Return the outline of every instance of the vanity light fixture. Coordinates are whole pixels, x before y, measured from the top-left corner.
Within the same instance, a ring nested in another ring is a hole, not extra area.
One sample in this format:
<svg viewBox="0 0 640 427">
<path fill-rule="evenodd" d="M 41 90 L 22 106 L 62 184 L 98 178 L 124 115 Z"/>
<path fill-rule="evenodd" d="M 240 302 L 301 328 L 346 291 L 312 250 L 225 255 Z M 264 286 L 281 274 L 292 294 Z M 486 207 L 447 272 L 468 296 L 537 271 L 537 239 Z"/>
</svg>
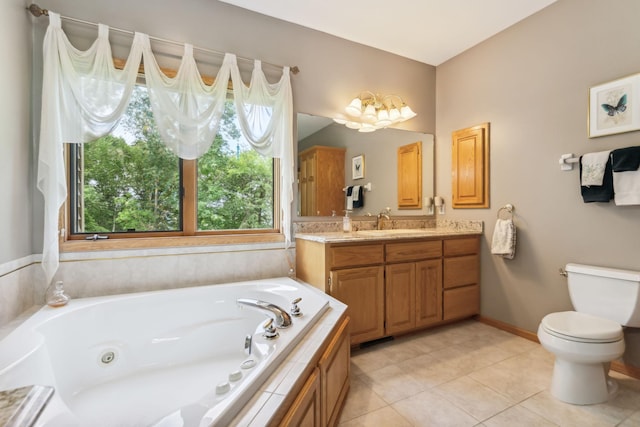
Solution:
<svg viewBox="0 0 640 427">
<path fill-rule="evenodd" d="M 397 95 L 391 95 L 381 96 L 368 91 L 365 91 L 352 100 L 350 104 L 345 108 L 346 116 L 334 118 L 335 123 L 343 124 L 349 128 L 358 130 L 360 132 L 371 132 L 412 118 L 416 116 L 409 106 L 405 104 L 401 97 Z"/>
</svg>

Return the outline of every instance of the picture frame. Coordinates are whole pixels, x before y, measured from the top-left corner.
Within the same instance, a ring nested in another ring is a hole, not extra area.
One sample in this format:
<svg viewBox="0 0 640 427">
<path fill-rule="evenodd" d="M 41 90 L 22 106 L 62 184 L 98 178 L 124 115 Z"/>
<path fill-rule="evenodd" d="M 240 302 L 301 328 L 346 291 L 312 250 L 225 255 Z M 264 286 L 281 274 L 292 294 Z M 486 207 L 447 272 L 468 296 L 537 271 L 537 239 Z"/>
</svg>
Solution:
<svg viewBox="0 0 640 427">
<path fill-rule="evenodd" d="M 589 138 L 634 131 L 640 129 L 640 73 L 638 73 L 589 88 L 588 131 Z"/>
<path fill-rule="evenodd" d="M 355 180 L 359 179 L 363 179 L 365 175 L 365 165 L 364 156 L 363 154 L 352 157 L 352 179 Z"/>
</svg>

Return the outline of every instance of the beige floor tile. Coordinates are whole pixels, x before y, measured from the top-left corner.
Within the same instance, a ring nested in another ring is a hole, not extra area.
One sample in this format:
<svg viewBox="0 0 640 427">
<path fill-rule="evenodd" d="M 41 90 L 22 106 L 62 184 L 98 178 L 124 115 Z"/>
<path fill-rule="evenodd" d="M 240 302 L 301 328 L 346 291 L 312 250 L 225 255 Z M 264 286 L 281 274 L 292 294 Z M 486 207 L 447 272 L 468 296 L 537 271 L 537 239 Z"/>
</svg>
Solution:
<svg viewBox="0 0 640 427">
<path fill-rule="evenodd" d="M 384 400 L 362 381 L 356 377 L 351 379 L 351 386 L 341 413 L 340 422 L 345 422 L 387 406 L 387 404 Z"/>
<path fill-rule="evenodd" d="M 406 399 L 401 400 L 393 404 L 392 407 L 415 426 L 459 427 L 472 426 L 476 426 L 479 422 L 470 415 L 439 395 L 429 390 Z"/>
<path fill-rule="evenodd" d="M 556 424 L 521 406 L 517 405 L 509 408 L 482 423 L 487 427 L 512 427 L 516 426 L 521 427 L 556 427 Z"/>
<path fill-rule="evenodd" d="M 595 405 L 586 405 L 584 406 L 568 404 L 555 399 L 549 392 L 545 391 L 537 394 L 521 403 L 522 406 L 559 425 L 565 427 L 587 427 L 614 426 L 631 414 L 624 416 L 611 416 L 611 413 L 602 410 Z"/>
<path fill-rule="evenodd" d="M 378 426 L 407 427 L 412 427 L 412 424 L 391 407 L 387 406 L 385 407 L 348 421 L 338 425 L 341 427 L 367 427 Z"/>
<path fill-rule="evenodd" d="M 477 421 L 483 421 L 499 413 L 513 405 L 515 403 L 500 394 L 481 384 L 466 375 L 436 387 L 432 390 L 474 417 Z"/>
<path fill-rule="evenodd" d="M 513 335 L 497 343 L 496 345 L 501 348 L 515 353 L 522 353 L 534 350 L 540 347 L 539 344 L 524 338 L 517 336 Z"/>
<path fill-rule="evenodd" d="M 399 339 L 389 343 L 380 349 L 379 353 L 382 355 L 392 363 L 397 363 L 420 356 L 426 353 L 422 347 L 412 340 L 406 339 Z"/>
<path fill-rule="evenodd" d="M 615 399 L 604 404 L 583 406 L 570 405 L 553 398 L 548 391 L 553 370 L 554 356 L 538 344 L 475 321 L 466 321 L 414 334 L 352 352 L 352 386 L 340 418 L 340 426 L 433 426 L 437 427 L 458 426 L 492 427 L 511 426 L 562 426 L 605 426 L 640 427 L 640 381 L 614 372 L 610 374 L 620 383 L 620 390 Z"/>
<path fill-rule="evenodd" d="M 519 402 L 548 388 L 550 378 L 544 378 L 539 375 L 531 375 L 531 373 L 524 372 L 519 374 L 500 369 L 497 365 L 494 365 L 472 373 L 468 375 L 475 380 L 501 394 L 515 402 Z"/>
<path fill-rule="evenodd" d="M 626 419 L 620 424 L 617 426 L 622 427 L 640 427 L 640 411 L 635 411 L 631 416 Z"/>
<path fill-rule="evenodd" d="M 389 404 L 419 393 L 424 390 L 424 386 L 418 381 L 408 375 L 396 365 L 391 365 L 358 377 L 365 385 L 369 387 L 385 401 Z"/>
<path fill-rule="evenodd" d="M 371 347 L 361 350 L 354 350 L 351 355 L 351 361 L 356 370 L 355 374 L 366 373 L 371 372 L 389 365 L 393 362 L 386 356 L 376 347 Z"/>
<path fill-rule="evenodd" d="M 421 384 L 423 389 L 428 389 L 456 378 L 459 376 L 453 369 L 447 369 L 446 362 L 435 358 L 430 353 L 398 364 L 399 367 L 409 376 Z"/>
</svg>

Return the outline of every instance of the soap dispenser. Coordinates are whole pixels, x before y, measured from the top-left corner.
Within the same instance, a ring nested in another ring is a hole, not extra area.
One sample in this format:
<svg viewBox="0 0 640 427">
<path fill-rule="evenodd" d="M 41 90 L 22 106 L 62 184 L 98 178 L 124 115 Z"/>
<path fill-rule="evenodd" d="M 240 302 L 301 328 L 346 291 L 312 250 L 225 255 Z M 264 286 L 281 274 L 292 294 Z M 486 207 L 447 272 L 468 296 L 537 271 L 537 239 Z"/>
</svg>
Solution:
<svg viewBox="0 0 640 427">
<path fill-rule="evenodd" d="M 46 302 L 49 306 L 54 307 L 60 307 L 65 305 L 69 302 L 70 298 L 69 296 L 65 294 L 62 281 L 57 281 L 56 283 L 51 285 L 47 288 L 46 295 Z"/>
<path fill-rule="evenodd" d="M 352 224 L 351 219 L 349 216 L 350 211 L 346 209 L 345 214 L 343 218 L 343 232 L 348 233 L 352 232 Z"/>
</svg>

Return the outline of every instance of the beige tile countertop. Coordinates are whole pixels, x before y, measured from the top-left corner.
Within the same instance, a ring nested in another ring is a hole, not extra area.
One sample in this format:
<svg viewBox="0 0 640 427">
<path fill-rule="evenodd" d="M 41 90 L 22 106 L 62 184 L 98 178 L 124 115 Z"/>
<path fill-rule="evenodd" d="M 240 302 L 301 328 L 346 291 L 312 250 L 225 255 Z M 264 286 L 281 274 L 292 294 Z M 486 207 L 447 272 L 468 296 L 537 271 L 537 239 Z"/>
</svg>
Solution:
<svg viewBox="0 0 640 427">
<path fill-rule="evenodd" d="M 296 233 L 295 238 L 323 243 L 337 243 L 400 239 L 434 237 L 435 238 L 468 235 L 478 235 L 482 234 L 482 229 L 473 229 L 450 227 L 438 227 L 434 228 L 408 229 L 372 230 L 363 230 L 348 232 L 334 232 L 302 233 Z"/>
</svg>

